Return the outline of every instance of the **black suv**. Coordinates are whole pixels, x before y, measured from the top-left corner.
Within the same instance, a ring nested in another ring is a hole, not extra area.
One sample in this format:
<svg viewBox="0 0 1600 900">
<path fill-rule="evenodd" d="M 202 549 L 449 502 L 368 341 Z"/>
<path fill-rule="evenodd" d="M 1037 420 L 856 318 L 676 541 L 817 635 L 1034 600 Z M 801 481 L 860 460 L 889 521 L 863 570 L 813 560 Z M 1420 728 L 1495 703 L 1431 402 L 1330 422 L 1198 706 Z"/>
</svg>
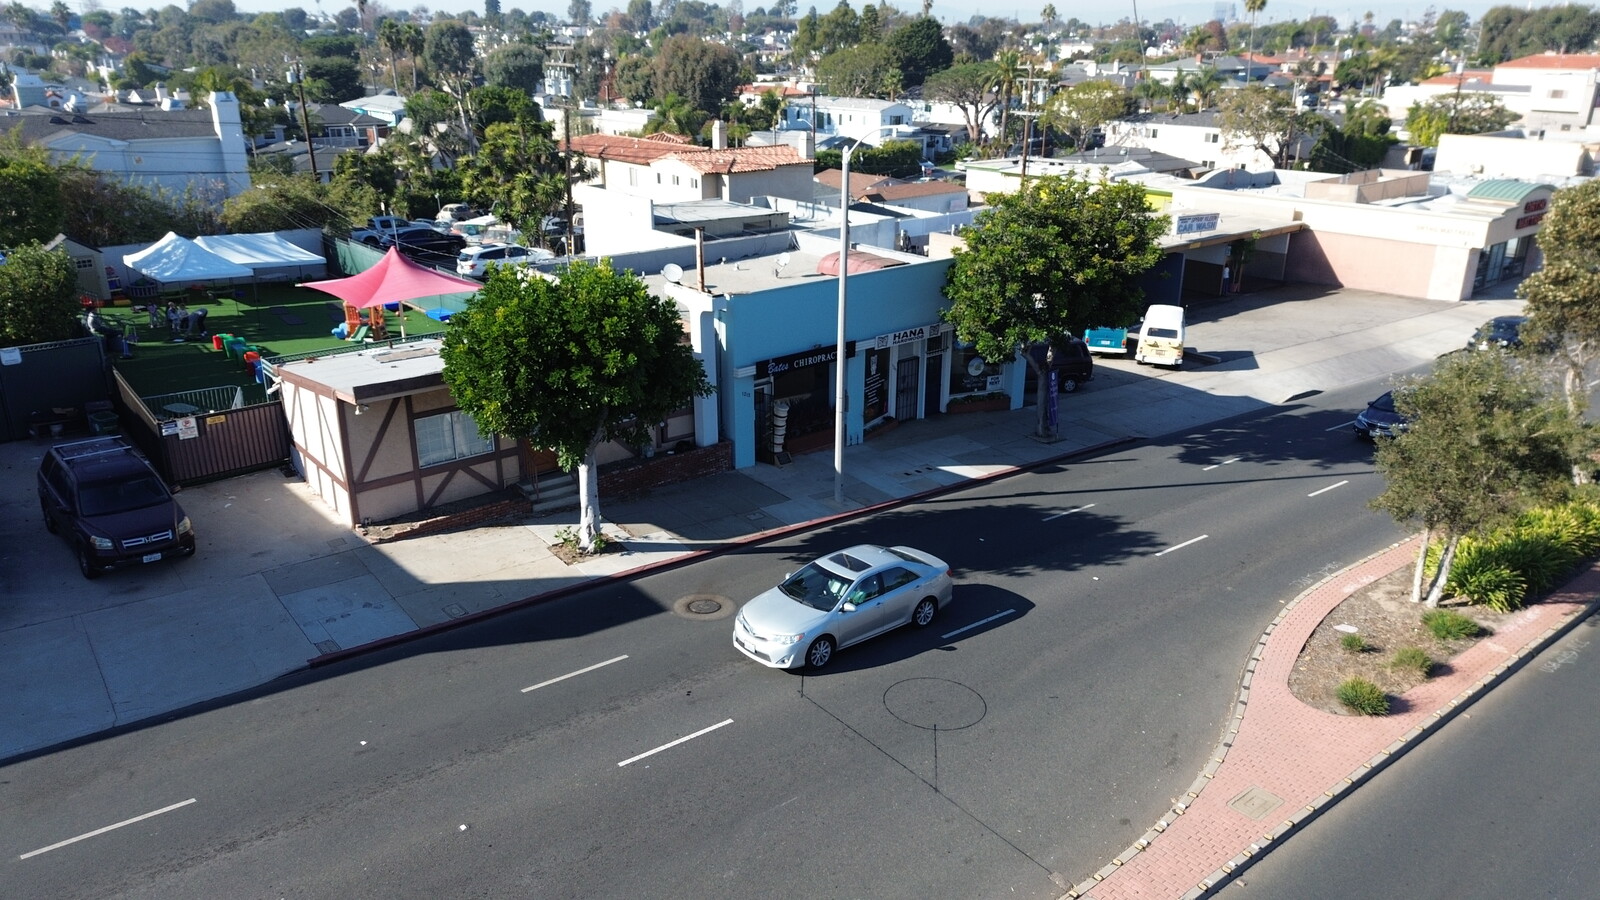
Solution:
<svg viewBox="0 0 1600 900">
<path fill-rule="evenodd" d="M 157 473 L 120 437 L 102 437 L 56 445 L 45 454 L 37 476 L 37 489 L 47 530 L 64 535 L 74 548 L 84 577 L 91 579 L 118 567 L 155 562 L 164 558 L 192 556 L 196 547 L 191 522 Z"/>
<path fill-rule="evenodd" d="M 1057 390 L 1061 393 L 1071 393 L 1077 391 L 1081 385 L 1093 379 L 1094 360 L 1085 341 L 1072 336 L 1068 336 L 1053 342 L 1053 369 L 1057 376 Z M 1042 370 L 1047 358 L 1047 345 L 1037 344 L 1030 349 L 1034 360 Z M 1033 366 L 1028 366 L 1025 389 L 1034 389 Z"/>
</svg>

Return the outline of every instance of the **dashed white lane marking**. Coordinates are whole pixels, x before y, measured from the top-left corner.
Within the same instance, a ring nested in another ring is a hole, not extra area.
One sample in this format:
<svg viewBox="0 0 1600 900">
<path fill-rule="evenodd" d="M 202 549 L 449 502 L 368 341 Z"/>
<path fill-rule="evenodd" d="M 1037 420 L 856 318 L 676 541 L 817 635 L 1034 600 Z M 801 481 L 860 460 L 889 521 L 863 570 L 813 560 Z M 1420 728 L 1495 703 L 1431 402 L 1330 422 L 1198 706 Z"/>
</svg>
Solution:
<svg viewBox="0 0 1600 900">
<path fill-rule="evenodd" d="M 197 802 L 195 798 L 190 799 L 107 826 L 20 855 L 19 859 L 23 860 L 49 852 L 92 837 L 172 811 Z"/>
<path fill-rule="evenodd" d="M 521 689 L 522 693 L 530 692 L 576 676 L 581 675 L 629 658 L 628 655 L 622 655 L 552 679 Z"/>
<path fill-rule="evenodd" d="M 941 639 L 947 639 L 976 628 L 1014 613 L 1016 609 L 1008 609 L 986 618 L 945 634 L 941 636 Z"/>
<path fill-rule="evenodd" d="M 1202 535 L 1153 554 L 1158 557 L 1183 548 L 1207 539 L 1210 535 Z"/>
<path fill-rule="evenodd" d="M 1044 518 L 1043 521 L 1048 522 L 1071 514 L 1077 512 L 1089 509 L 1096 505 L 1092 503 L 1069 510 L 1064 511 Z"/>
<path fill-rule="evenodd" d="M 1307 494 L 1308 497 L 1314 497 L 1342 486 L 1348 484 L 1348 480 L 1341 480 L 1341 481 L 1318 490 Z"/>
<path fill-rule="evenodd" d="M 1210 471 L 1223 465 L 1227 465 L 1239 461 L 1240 457 L 1235 457 L 1213 465 L 1204 467 L 1202 471 Z"/>
<path fill-rule="evenodd" d="M 732 723 L 734 721 L 730 718 L 721 722 L 675 740 L 643 753 L 617 763 L 618 767 L 624 767 L 630 764 L 701 736 Z"/>
</svg>

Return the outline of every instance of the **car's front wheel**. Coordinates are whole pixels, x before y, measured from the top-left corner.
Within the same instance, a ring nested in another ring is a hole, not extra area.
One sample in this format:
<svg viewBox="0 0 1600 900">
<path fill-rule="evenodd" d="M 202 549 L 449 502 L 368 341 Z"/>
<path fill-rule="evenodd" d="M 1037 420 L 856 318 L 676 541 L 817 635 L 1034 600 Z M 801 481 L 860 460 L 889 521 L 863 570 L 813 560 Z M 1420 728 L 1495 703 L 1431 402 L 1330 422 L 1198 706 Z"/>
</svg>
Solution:
<svg viewBox="0 0 1600 900">
<path fill-rule="evenodd" d="M 813 670 L 819 670 L 825 667 L 833 657 L 835 649 L 834 643 L 831 637 L 824 635 L 813 641 L 806 653 L 806 665 Z"/>
<path fill-rule="evenodd" d="M 77 552 L 77 557 L 80 570 L 85 578 L 91 580 L 97 579 L 102 573 L 100 569 L 94 565 L 87 548 L 80 546 Z"/>
<path fill-rule="evenodd" d="M 1058 383 L 1057 388 L 1059 393 L 1071 393 L 1075 392 L 1079 389 L 1080 385 L 1079 381 L 1072 377 L 1069 376 L 1058 379 Z"/>
<path fill-rule="evenodd" d="M 918 627 L 925 627 L 932 623 L 937 613 L 937 603 L 931 598 L 925 598 L 915 607 L 911 621 Z"/>
</svg>

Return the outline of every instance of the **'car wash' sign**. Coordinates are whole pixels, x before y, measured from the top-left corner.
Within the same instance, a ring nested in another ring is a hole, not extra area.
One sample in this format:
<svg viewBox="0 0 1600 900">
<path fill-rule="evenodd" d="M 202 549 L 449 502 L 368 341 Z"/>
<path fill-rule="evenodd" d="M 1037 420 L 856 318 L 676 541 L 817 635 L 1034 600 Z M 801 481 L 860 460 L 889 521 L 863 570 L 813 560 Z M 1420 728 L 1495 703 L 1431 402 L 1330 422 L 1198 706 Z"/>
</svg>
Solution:
<svg viewBox="0 0 1600 900">
<path fill-rule="evenodd" d="M 837 355 L 837 347 L 830 346 L 760 361 L 756 365 L 756 378 L 761 379 L 776 376 L 817 365 L 829 365 L 835 362 Z M 854 342 L 846 342 L 846 356 L 854 354 Z"/>
<path fill-rule="evenodd" d="M 940 324 L 935 324 L 920 326 L 877 336 L 874 340 L 874 349 L 881 350 L 900 345 L 924 340 L 928 338 L 937 336 L 940 332 Z"/>
<path fill-rule="evenodd" d="M 1181 214 L 1176 218 L 1175 233 L 1179 235 L 1197 234 L 1217 230 L 1220 220 L 1220 213 Z"/>
</svg>

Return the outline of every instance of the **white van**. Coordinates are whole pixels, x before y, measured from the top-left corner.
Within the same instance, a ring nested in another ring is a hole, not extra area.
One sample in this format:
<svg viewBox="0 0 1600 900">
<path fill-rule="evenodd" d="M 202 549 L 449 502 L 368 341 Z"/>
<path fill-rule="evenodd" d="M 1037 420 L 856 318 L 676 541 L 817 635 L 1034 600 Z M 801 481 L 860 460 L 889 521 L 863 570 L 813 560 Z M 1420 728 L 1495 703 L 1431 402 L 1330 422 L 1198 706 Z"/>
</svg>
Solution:
<svg viewBox="0 0 1600 900">
<path fill-rule="evenodd" d="M 1185 336 L 1185 315 L 1183 307 L 1159 304 L 1148 307 L 1140 328 L 1134 357 L 1136 362 L 1178 367 L 1182 365 Z"/>
</svg>

